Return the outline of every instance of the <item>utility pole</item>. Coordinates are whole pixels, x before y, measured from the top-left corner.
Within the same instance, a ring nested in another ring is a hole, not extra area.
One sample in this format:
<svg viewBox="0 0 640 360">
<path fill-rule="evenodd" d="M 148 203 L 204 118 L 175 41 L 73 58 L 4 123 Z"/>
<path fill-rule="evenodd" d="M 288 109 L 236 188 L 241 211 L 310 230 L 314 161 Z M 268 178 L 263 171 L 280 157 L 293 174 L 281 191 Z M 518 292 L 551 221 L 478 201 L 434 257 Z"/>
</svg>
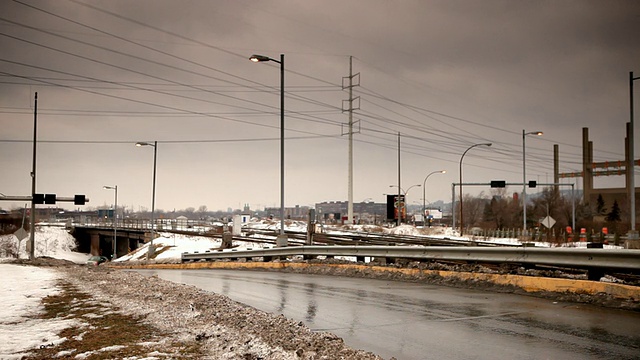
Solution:
<svg viewBox="0 0 640 360">
<path fill-rule="evenodd" d="M 34 108 L 34 124 L 33 143 L 32 166 L 32 170 L 31 174 L 32 180 L 31 206 L 30 223 L 30 237 L 28 245 L 29 255 L 29 259 L 31 260 L 35 259 L 35 203 L 34 199 L 36 192 L 36 160 L 37 138 L 37 92 L 35 93 Z"/>
<path fill-rule="evenodd" d="M 640 79 L 640 77 L 634 77 L 633 72 L 629 72 L 629 79 L 630 103 L 630 117 L 628 141 L 628 162 L 627 167 L 629 183 L 627 186 L 628 188 L 628 195 L 630 206 L 630 229 L 629 236 L 633 239 L 637 239 L 636 224 L 635 193 L 635 176 L 634 172 L 635 168 L 634 156 L 634 88 L 633 90 L 634 80 Z"/>
<path fill-rule="evenodd" d="M 398 213 L 397 226 L 401 225 L 402 218 L 403 200 L 405 199 L 401 199 L 401 143 L 400 132 L 398 132 L 398 190 L 397 205 Z"/>
<path fill-rule="evenodd" d="M 352 225 L 353 222 L 353 136 L 354 132 L 353 128 L 354 124 L 353 117 L 353 110 L 358 109 L 360 107 L 354 108 L 354 101 L 359 99 L 359 97 L 353 98 L 353 86 L 359 86 L 359 73 L 354 75 L 353 72 L 352 63 L 353 57 L 350 55 L 349 62 L 349 77 L 343 77 L 342 89 L 349 89 L 349 99 L 345 101 L 348 103 L 347 109 L 344 108 L 345 100 L 343 100 L 343 112 L 347 110 L 349 119 L 347 132 L 349 141 L 348 160 L 348 195 L 347 222 Z M 353 79 L 357 76 L 358 78 L 358 84 L 354 84 Z M 345 86 L 345 79 L 348 79 L 348 85 Z M 342 134 L 344 136 L 344 130 Z"/>
</svg>

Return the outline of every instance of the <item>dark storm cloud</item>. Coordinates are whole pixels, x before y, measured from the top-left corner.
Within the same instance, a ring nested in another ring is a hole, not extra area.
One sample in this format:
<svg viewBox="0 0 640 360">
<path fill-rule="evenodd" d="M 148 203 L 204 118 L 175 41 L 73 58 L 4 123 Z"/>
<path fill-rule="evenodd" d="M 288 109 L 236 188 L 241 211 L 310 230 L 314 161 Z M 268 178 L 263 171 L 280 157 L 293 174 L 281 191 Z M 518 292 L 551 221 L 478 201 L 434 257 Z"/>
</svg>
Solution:
<svg viewBox="0 0 640 360">
<path fill-rule="evenodd" d="M 0 36 L 1 59 L 44 67 L 40 70 L 0 61 L 0 71 L 67 85 L 54 87 L 40 81 L 10 78 L 25 85 L 0 83 L 0 127 L 8 140 L 29 139 L 33 91 L 39 91 L 42 114 L 41 139 L 121 141 L 160 140 L 158 206 L 169 209 L 206 204 L 211 210 L 248 203 L 274 206 L 277 202 L 279 101 L 277 64 L 252 64 L 247 57 L 255 52 L 274 57 L 286 53 L 287 137 L 331 135 L 336 137 L 287 141 L 287 205 L 346 199 L 346 144 L 340 124 L 348 121 L 340 109 L 347 92 L 340 92 L 341 79 L 348 74 L 348 55 L 354 55 L 354 72 L 361 72 L 361 87 L 354 89 L 361 98 L 361 110 L 355 112 L 363 131 L 355 136 L 355 200 L 380 197 L 396 179 L 395 132 L 403 132 L 403 177 L 407 184 L 420 182 L 431 169 L 447 168 L 450 174 L 433 180 L 433 197 L 447 199 L 461 152 L 473 142 L 494 141 L 493 149 L 470 154 L 465 174 L 484 180 L 492 178 L 519 179 L 521 169 L 521 129 L 544 130 L 545 137 L 527 142 L 532 176 L 549 174 L 552 143 L 561 143 L 563 171 L 578 167 L 581 126 L 590 126 L 598 159 L 623 157 L 624 124 L 628 119 L 628 71 L 640 72 L 640 3 L 633 1 L 328 1 L 19 1 L 98 29 L 100 33 L 13 1 L 0 2 L 0 16 L 54 34 L 48 34 L 0 21 L 1 33 L 47 46 L 51 49 Z M 112 196 L 100 190 L 104 182 L 122 185 L 123 204 L 137 206 L 149 204 L 150 152 L 126 144 L 42 144 L 40 187 L 72 192 L 79 187 L 103 206 Z M 0 165 L 13 175 L 0 188 L 4 194 L 29 191 L 29 145 L 0 142 Z M 166 141 L 202 139 L 236 142 L 172 143 Z M 51 80 L 81 75 L 84 82 Z M 60 37 L 64 36 L 103 47 L 98 48 Z M 146 46 L 142 47 L 109 35 L 115 35 Z M 91 85 L 88 78 L 106 80 Z M 87 171 L 74 173 L 77 164 Z M 155 115 L 137 116 L 138 112 L 151 112 Z"/>
</svg>

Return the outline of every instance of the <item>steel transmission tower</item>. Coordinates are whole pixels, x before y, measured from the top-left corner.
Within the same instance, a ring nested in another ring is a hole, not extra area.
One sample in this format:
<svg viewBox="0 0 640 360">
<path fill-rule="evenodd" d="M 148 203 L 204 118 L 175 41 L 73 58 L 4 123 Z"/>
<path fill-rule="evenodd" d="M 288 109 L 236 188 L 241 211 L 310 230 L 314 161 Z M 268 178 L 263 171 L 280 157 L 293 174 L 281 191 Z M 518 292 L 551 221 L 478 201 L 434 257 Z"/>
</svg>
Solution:
<svg viewBox="0 0 640 360">
<path fill-rule="evenodd" d="M 348 217 L 347 221 L 350 225 L 353 221 L 353 143 L 354 125 L 357 124 L 359 125 L 359 121 L 353 122 L 353 110 L 359 110 L 359 102 L 360 96 L 353 98 L 353 87 L 359 86 L 360 74 L 353 74 L 352 62 L 353 58 L 351 55 L 349 61 L 349 76 L 342 78 L 342 90 L 348 89 L 349 93 L 349 100 L 343 100 L 342 109 L 343 112 L 348 112 L 349 120 L 347 126 L 348 128 L 346 133 L 343 128 L 342 135 L 348 134 L 349 138 L 348 163 L 348 210 L 347 208 Z M 354 79 L 357 78 L 357 83 L 354 85 Z M 345 80 L 348 80 L 348 85 L 345 85 Z M 357 106 L 354 108 L 354 102 L 357 102 Z M 359 128 L 357 132 L 360 132 Z"/>
</svg>

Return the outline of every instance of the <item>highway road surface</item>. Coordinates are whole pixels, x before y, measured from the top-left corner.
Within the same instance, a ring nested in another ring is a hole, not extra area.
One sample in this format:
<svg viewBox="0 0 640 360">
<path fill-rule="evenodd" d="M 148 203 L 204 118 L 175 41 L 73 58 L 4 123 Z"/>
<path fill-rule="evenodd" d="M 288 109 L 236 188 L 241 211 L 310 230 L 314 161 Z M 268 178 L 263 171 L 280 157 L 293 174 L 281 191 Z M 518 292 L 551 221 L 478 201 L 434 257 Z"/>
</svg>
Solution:
<svg viewBox="0 0 640 360">
<path fill-rule="evenodd" d="M 399 360 L 410 359 L 561 359 L 565 360 L 606 359 L 640 359 L 640 313 L 569 303 L 512 294 L 502 294 L 413 283 L 330 276 L 236 270 L 135 270 L 146 275 L 155 275 L 167 280 L 196 286 L 205 290 L 225 295 L 237 301 L 271 313 L 280 313 L 297 321 L 302 321 L 314 331 L 329 331 L 343 338 L 349 346 L 373 352 L 385 358 L 395 357 Z"/>
</svg>

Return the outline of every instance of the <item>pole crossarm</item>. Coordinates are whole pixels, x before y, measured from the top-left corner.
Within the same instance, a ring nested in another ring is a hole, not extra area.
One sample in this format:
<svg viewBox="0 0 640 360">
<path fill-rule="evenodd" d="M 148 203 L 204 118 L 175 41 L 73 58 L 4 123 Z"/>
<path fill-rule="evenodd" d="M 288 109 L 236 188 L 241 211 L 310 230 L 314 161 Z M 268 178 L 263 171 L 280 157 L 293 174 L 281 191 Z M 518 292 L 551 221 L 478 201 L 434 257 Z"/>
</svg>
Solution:
<svg viewBox="0 0 640 360">
<path fill-rule="evenodd" d="M 596 162 L 592 163 L 592 169 L 604 169 L 606 170 L 596 170 L 592 171 L 593 176 L 621 176 L 626 174 L 628 165 L 625 161 L 607 161 L 603 162 Z M 574 172 L 570 172 L 560 173 L 557 175 L 561 178 L 571 178 L 584 177 L 584 171 L 576 171 Z M 634 166 L 640 166 L 640 159 L 636 159 L 634 162 Z"/>
<path fill-rule="evenodd" d="M 617 168 L 626 169 L 627 165 L 626 161 L 622 160 L 621 160 L 616 161 L 593 162 L 592 165 L 593 168 Z M 633 161 L 635 166 L 640 166 L 640 159 L 637 159 Z"/>
</svg>

